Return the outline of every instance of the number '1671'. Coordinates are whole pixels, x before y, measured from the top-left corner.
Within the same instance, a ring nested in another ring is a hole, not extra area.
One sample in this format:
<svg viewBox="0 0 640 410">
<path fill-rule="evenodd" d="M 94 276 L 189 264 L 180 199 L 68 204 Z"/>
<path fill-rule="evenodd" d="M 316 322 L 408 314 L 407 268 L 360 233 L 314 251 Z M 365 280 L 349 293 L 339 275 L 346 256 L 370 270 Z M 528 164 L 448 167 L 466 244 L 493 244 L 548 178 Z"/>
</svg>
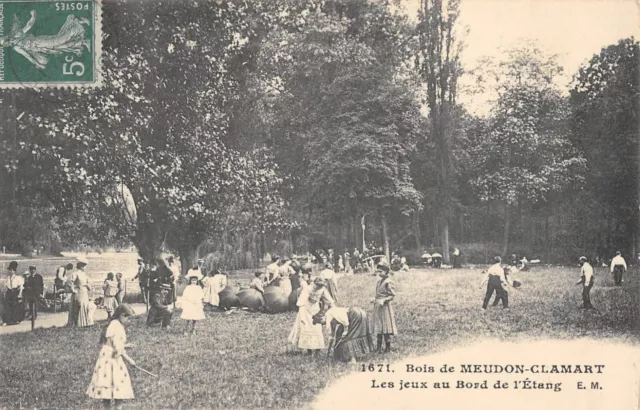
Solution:
<svg viewBox="0 0 640 410">
<path fill-rule="evenodd" d="M 360 371 L 363 372 L 392 372 L 392 371 L 389 364 L 375 364 L 371 363 L 369 364 L 361 364 L 360 367 Z"/>
</svg>

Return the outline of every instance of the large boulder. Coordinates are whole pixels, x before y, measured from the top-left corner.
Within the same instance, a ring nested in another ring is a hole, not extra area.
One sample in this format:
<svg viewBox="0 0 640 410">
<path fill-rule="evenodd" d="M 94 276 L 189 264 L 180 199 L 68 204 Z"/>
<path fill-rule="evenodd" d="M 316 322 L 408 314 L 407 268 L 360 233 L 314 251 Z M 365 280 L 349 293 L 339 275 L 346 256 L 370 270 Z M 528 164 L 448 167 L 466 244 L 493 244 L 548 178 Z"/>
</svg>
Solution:
<svg viewBox="0 0 640 410">
<path fill-rule="evenodd" d="M 219 302 L 219 306 L 225 309 L 229 309 L 233 307 L 237 307 L 240 305 L 240 301 L 233 288 L 227 285 L 219 294 L 220 301 Z"/>
<path fill-rule="evenodd" d="M 265 300 L 261 293 L 255 289 L 249 288 L 244 288 L 238 292 L 237 296 L 239 300 L 240 306 L 245 307 L 253 311 L 258 311 L 262 310 L 265 305 Z"/>
<path fill-rule="evenodd" d="M 280 287 L 274 286 L 268 286 L 265 290 L 263 296 L 266 303 L 266 310 L 271 313 L 281 313 L 287 311 L 289 307 L 289 301 L 288 296 Z"/>
</svg>

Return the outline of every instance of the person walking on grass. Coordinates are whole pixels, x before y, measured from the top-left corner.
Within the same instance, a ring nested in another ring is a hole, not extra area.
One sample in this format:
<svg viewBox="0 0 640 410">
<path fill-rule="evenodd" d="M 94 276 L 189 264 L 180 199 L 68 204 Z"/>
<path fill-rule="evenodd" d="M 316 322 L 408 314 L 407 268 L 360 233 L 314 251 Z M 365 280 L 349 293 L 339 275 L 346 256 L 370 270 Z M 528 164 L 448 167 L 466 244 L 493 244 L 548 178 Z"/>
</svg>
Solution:
<svg viewBox="0 0 640 410">
<path fill-rule="evenodd" d="M 134 396 L 131 380 L 125 363 L 135 366 L 135 362 L 126 352 L 126 336 L 125 327 L 129 322 L 130 317 L 135 314 L 131 306 L 122 303 L 116 310 L 101 334 L 100 341 L 101 349 L 86 393 L 90 398 L 102 400 L 104 408 L 111 408 L 113 399 L 116 408 L 121 408 L 123 400 L 132 400 Z"/>
<path fill-rule="evenodd" d="M 377 352 L 382 353 L 382 344 L 383 338 L 385 343 L 384 353 L 390 353 L 391 337 L 398 334 L 394 311 L 391 303 L 395 298 L 395 284 L 391 277 L 392 273 L 388 264 L 382 264 L 378 266 L 380 279 L 376 286 L 375 298 L 371 300 L 374 304 L 373 317 L 374 330 L 377 336 Z"/>
<path fill-rule="evenodd" d="M 506 289 L 509 285 L 508 279 L 505 275 L 505 271 L 501 264 L 501 258 L 497 255 L 494 259 L 494 264 L 487 271 L 480 285 L 480 289 L 484 287 L 485 283 L 487 284 L 486 292 L 482 307 L 485 311 L 494 292 L 501 301 L 502 299 L 503 309 L 508 309 L 508 294 Z"/>
<path fill-rule="evenodd" d="M 187 320 L 186 321 L 185 335 L 189 333 L 189 328 L 191 324 L 191 334 L 195 334 L 195 326 L 197 321 L 205 319 L 203 300 L 204 300 L 204 293 L 201 286 L 197 283 L 199 282 L 197 274 L 193 273 L 191 276 L 187 275 L 187 280 L 189 284 L 185 289 L 180 302 L 180 306 L 182 310 L 181 319 Z"/>
<path fill-rule="evenodd" d="M 621 286 L 623 281 L 623 275 L 627 270 L 627 265 L 625 259 L 621 256 L 621 252 L 617 251 L 615 256 L 612 260 L 610 266 L 610 272 L 614 279 L 615 286 Z"/>
<path fill-rule="evenodd" d="M 582 309 L 595 309 L 592 304 L 590 298 L 590 291 L 593 286 L 594 282 L 594 274 L 592 266 L 588 262 L 586 257 L 582 256 L 579 260 L 581 264 L 581 279 L 577 284 L 582 286 L 582 298 L 583 302 Z"/>
</svg>

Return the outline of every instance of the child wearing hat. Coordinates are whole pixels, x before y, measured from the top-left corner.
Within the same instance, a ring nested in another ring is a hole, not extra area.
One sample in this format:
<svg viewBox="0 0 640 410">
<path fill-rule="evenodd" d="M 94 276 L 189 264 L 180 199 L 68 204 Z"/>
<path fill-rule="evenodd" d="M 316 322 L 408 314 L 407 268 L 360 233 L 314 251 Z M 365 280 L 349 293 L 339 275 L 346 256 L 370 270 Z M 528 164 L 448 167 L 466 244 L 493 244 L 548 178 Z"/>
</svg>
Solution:
<svg viewBox="0 0 640 410">
<path fill-rule="evenodd" d="M 189 331 L 189 326 L 191 323 L 191 333 L 195 335 L 195 326 L 197 321 L 205 319 L 203 300 L 204 300 L 204 293 L 198 282 L 198 274 L 194 272 L 186 276 L 189 284 L 184 291 L 180 303 L 182 310 L 181 318 L 187 321 L 185 331 L 186 335 Z"/>
<path fill-rule="evenodd" d="M 394 311 L 391 303 L 395 298 L 395 284 L 391 277 L 391 271 L 388 264 L 380 264 L 378 267 L 380 278 L 376 286 L 376 292 L 373 300 L 374 306 L 373 316 L 374 330 L 377 335 L 377 352 L 382 354 L 382 343 L 383 337 L 385 344 L 385 353 L 390 352 L 391 336 L 398 334 Z"/>
<path fill-rule="evenodd" d="M 100 340 L 101 347 L 91 380 L 86 392 L 89 397 L 103 401 L 104 407 L 109 408 L 113 399 L 117 408 L 121 406 L 123 400 L 133 399 L 134 395 L 131 380 L 125 363 L 135 366 L 135 361 L 125 352 L 126 342 L 125 325 L 129 322 L 129 318 L 135 314 L 133 309 L 127 303 L 118 306 L 101 335 Z"/>
</svg>

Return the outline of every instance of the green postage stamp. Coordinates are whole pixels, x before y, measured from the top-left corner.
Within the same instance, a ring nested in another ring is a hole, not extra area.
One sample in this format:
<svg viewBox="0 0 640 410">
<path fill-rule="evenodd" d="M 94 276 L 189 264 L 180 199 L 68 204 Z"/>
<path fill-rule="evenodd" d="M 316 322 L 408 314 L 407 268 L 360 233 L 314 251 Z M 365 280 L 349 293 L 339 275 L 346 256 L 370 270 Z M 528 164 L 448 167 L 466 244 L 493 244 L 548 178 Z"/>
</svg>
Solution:
<svg viewBox="0 0 640 410">
<path fill-rule="evenodd" d="M 0 0 L 0 88 L 67 87 L 95 87 L 101 84 L 101 0 Z"/>
</svg>

